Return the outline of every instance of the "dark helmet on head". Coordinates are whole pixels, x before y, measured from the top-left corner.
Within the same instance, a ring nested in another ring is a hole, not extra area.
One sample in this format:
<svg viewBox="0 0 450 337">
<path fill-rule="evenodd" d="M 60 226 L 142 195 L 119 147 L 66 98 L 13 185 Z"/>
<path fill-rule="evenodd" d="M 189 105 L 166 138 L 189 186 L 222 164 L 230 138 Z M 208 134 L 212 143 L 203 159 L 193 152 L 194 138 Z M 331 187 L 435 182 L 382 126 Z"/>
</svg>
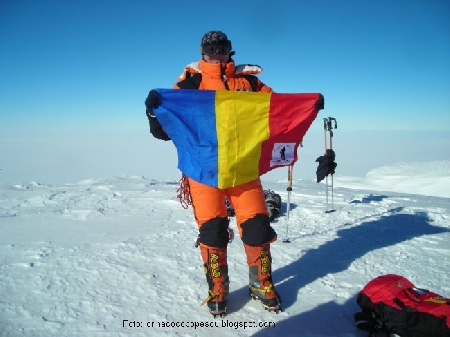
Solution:
<svg viewBox="0 0 450 337">
<path fill-rule="evenodd" d="M 232 45 L 226 34 L 220 31 L 210 31 L 205 33 L 201 41 L 201 53 L 211 56 L 219 54 L 226 55 L 231 53 Z"/>
</svg>

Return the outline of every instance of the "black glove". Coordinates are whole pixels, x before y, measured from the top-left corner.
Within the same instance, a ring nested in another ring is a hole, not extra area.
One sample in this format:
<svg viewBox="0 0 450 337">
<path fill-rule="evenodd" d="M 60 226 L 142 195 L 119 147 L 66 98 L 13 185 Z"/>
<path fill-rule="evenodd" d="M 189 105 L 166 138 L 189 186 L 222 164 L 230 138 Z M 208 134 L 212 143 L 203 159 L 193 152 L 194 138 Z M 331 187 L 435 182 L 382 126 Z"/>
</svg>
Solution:
<svg viewBox="0 0 450 337">
<path fill-rule="evenodd" d="M 148 95 L 145 101 L 146 110 L 146 114 L 150 121 L 150 118 L 155 118 L 155 116 L 153 110 L 153 109 L 158 107 L 160 105 L 160 101 L 158 93 L 154 90 L 151 90 Z"/>
<path fill-rule="evenodd" d="M 324 109 L 324 104 L 325 104 L 324 100 L 324 96 L 321 94 L 319 94 L 319 98 L 315 105 L 316 110 L 319 110 Z"/>
<path fill-rule="evenodd" d="M 316 171 L 317 179 L 317 183 L 318 183 L 324 179 L 324 178 L 330 174 L 333 175 L 337 166 L 337 164 L 335 161 L 335 152 L 331 149 L 327 149 L 325 155 L 317 158 L 315 161 L 319 163 Z"/>
<path fill-rule="evenodd" d="M 164 130 L 158 120 L 154 117 L 149 117 L 150 132 L 155 138 L 167 141 L 171 139 Z"/>
<path fill-rule="evenodd" d="M 145 105 L 147 109 L 152 109 L 157 108 L 160 104 L 160 99 L 158 94 L 157 91 L 153 90 L 151 90 L 148 95 L 147 99 L 145 101 Z"/>
<path fill-rule="evenodd" d="M 145 102 L 146 110 L 146 114 L 149 121 L 150 128 L 150 132 L 155 138 L 167 141 L 171 139 L 166 133 L 157 119 L 153 111 L 153 109 L 160 105 L 160 101 L 158 93 L 154 90 L 151 90 Z"/>
</svg>

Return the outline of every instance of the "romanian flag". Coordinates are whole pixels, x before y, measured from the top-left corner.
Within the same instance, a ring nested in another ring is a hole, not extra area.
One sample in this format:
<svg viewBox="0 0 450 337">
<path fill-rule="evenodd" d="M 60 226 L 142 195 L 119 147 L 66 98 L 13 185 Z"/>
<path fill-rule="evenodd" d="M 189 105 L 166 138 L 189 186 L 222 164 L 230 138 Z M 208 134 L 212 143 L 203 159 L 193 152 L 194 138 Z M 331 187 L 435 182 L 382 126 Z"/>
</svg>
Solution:
<svg viewBox="0 0 450 337">
<path fill-rule="evenodd" d="M 158 120 L 177 148 L 178 158 L 178 167 L 183 174 L 199 182 L 222 189 L 239 185 L 253 180 L 275 168 L 294 164 L 297 159 L 297 149 L 311 124 L 323 106 L 323 96 L 319 94 L 293 94 L 228 91 L 157 89 L 161 104 L 154 112 Z"/>
</svg>

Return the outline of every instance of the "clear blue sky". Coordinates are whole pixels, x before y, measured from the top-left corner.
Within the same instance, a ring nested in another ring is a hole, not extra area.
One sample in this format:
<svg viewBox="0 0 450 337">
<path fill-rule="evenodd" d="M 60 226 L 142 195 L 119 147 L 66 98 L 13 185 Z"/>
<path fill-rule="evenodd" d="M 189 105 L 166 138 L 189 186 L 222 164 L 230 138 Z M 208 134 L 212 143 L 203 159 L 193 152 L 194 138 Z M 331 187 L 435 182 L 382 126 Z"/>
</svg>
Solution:
<svg viewBox="0 0 450 337">
<path fill-rule="evenodd" d="M 83 129 L 146 128 L 143 102 L 150 88 L 172 87 L 185 65 L 199 59 L 199 43 L 202 35 L 208 30 L 222 30 L 232 39 L 236 62 L 258 64 L 265 68 L 260 78 L 278 92 L 321 92 L 326 98 L 326 107 L 322 116 L 337 116 L 340 128 L 421 129 L 450 130 L 450 0 L 390 0 L 240 1 L 122 0 L 53 0 L 0 0 L 0 128 Z"/>
<path fill-rule="evenodd" d="M 265 68 L 260 78 L 278 92 L 321 92 L 325 97 L 325 107 L 306 135 L 295 170 L 295 177 L 315 177 L 316 158 L 324 152 L 322 117 L 332 116 L 339 120 L 333 143 L 337 154 L 337 175 L 365 175 L 370 169 L 403 161 L 449 160 L 450 154 L 450 0 L 444 0 L 245 0 L 209 1 L 187 0 L 0 0 L 0 182 L 38 181 L 43 182 L 74 182 L 82 179 L 127 174 L 137 174 L 156 179 L 178 179 L 176 152 L 171 142 L 160 142 L 149 135 L 144 103 L 150 88 L 171 88 L 187 64 L 200 59 L 199 46 L 202 35 L 209 30 L 224 30 L 234 45 L 236 62 L 258 64 Z M 286 178 L 286 169 L 277 169 L 266 178 Z"/>
</svg>

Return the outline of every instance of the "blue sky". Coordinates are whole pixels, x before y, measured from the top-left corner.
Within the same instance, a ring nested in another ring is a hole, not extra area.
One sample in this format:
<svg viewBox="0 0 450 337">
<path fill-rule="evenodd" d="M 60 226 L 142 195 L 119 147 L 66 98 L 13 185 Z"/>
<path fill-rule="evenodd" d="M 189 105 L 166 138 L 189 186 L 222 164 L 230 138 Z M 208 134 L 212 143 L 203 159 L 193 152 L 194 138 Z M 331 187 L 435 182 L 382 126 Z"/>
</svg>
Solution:
<svg viewBox="0 0 450 337">
<path fill-rule="evenodd" d="M 199 40 L 207 30 L 223 30 L 232 39 L 236 62 L 259 64 L 265 69 L 260 78 L 278 92 L 321 92 L 327 101 L 323 114 L 337 117 L 341 128 L 410 129 L 450 130 L 450 2 L 446 0 L 387 0 L 365 1 L 357 0 L 329 1 L 211 1 L 116 1 L 2 0 L 0 4 L 0 115 L 2 127 L 8 129 L 36 127 L 47 129 L 102 129 L 146 127 L 143 102 L 150 88 L 171 87 L 186 64 L 199 59 Z"/>
<path fill-rule="evenodd" d="M 315 159 L 323 153 L 323 117 L 333 116 L 339 121 L 334 140 L 339 175 L 363 175 L 373 168 L 402 161 L 450 160 L 450 0 L 322 0 L 306 1 L 230 0 L 226 1 L 170 0 L 159 1 L 147 0 L 0 0 L 0 181 L 17 181 L 68 182 L 82 179 L 124 174 L 140 174 L 157 179 L 177 179 L 176 153 L 172 143 L 159 141 L 149 136 L 144 101 L 151 88 L 171 88 L 187 64 L 200 59 L 199 46 L 202 35 L 209 30 L 223 30 L 233 43 L 236 63 L 259 64 L 265 69 L 259 78 L 278 92 L 321 92 L 325 98 L 325 108 L 310 128 L 299 151 L 300 164 L 296 167 L 294 177 L 315 176 Z M 286 178 L 286 171 L 274 170 L 278 178 Z"/>
</svg>

